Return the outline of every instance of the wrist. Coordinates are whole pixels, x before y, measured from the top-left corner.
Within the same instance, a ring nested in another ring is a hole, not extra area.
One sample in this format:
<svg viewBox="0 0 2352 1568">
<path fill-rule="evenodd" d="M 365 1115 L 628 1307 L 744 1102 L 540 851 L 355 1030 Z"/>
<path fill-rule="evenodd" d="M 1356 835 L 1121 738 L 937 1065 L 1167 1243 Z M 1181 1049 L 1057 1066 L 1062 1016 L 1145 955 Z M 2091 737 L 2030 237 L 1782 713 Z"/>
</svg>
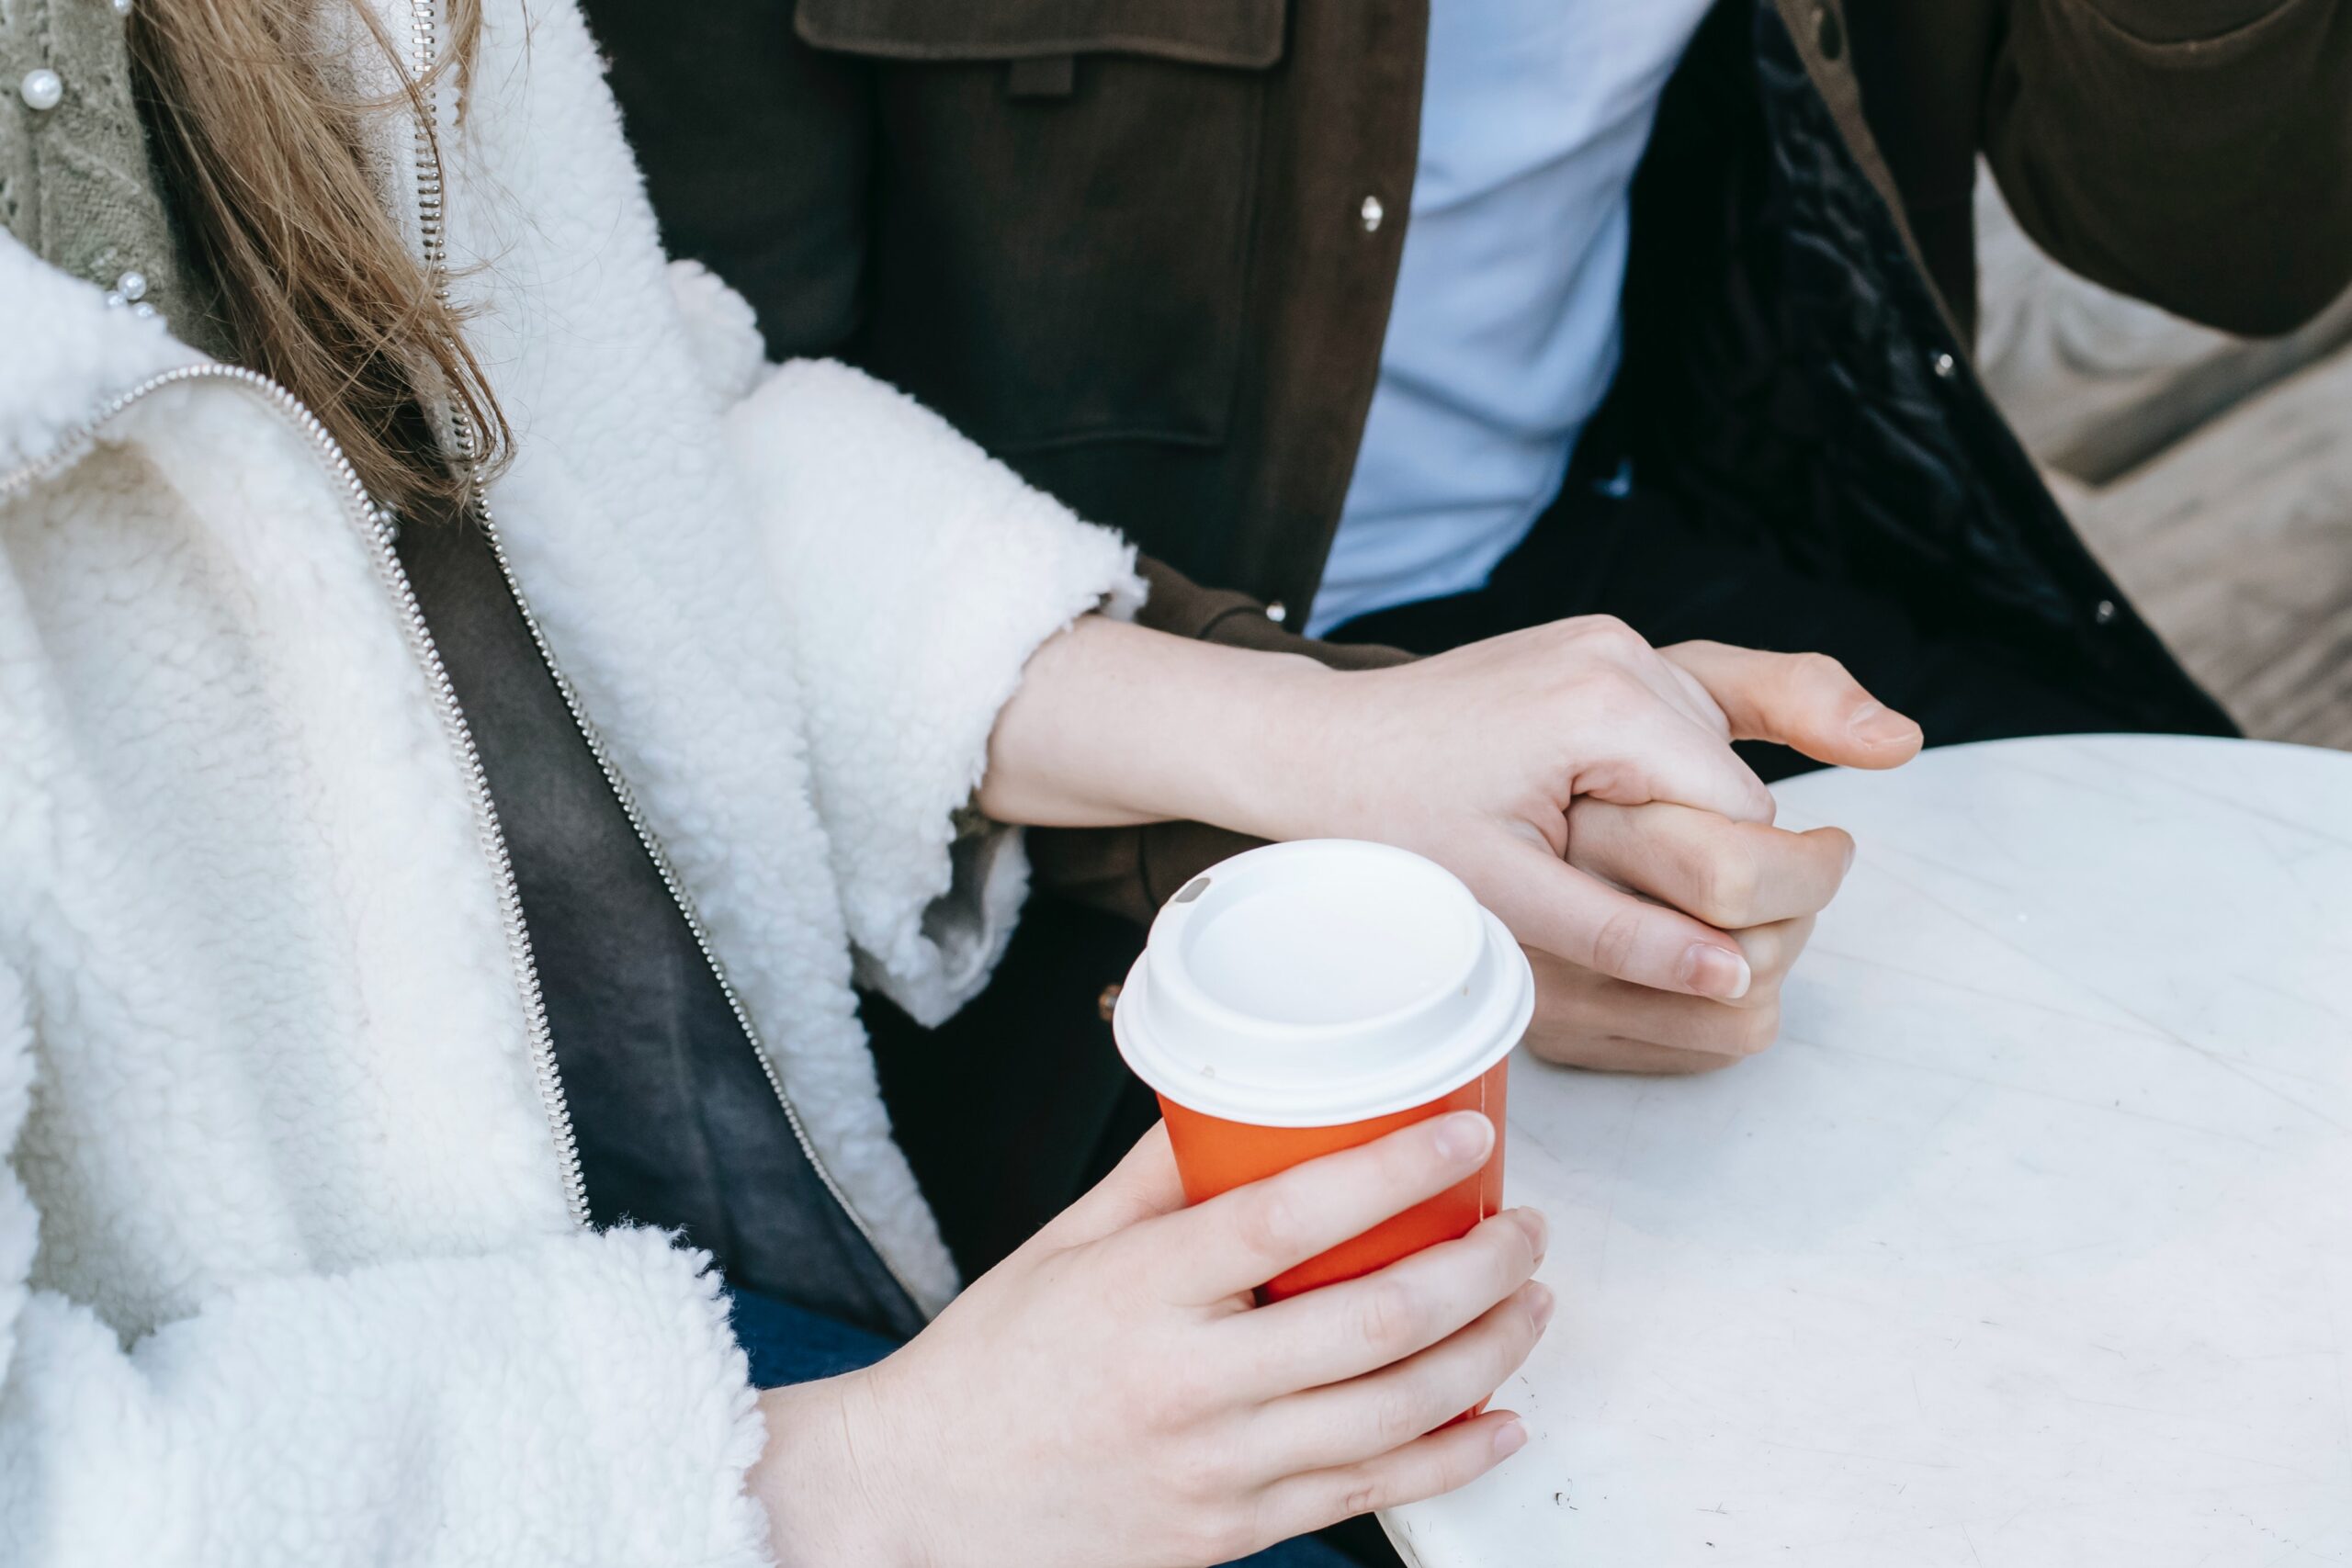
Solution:
<svg viewBox="0 0 2352 1568">
<path fill-rule="evenodd" d="M 907 1495 L 894 1481 L 899 1456 L 879 1430 L 869 1372 L 853 1372 L 840 1377 L 763 1392 L 758 1396 L 766 1430 L 766 1444 L 747 1477 L 747 1489 L 768 1515 L 771 1549 L 780 1568 L 829 1568 L 843 1562 L 872 1563 L 880 1568 L 922 1568 L 927 1561 Z"/>
<path fill-rule="evenodd" d="M 1222 739 L 1199 752 L 1198 805 L 1176 814 L 1256 837 L 1277 840 L 1322 835 L 1330 831 L 1330 779 L 1344 773 L 1337 760 L 1339 716 L 1349 709 L 1361 675 L 1335 670 L 1302 654 L 1261 652 L 1249 655 L 1248 682 L 1236 682 L 1218 704 L 1227 729 Z"/>
</svg>

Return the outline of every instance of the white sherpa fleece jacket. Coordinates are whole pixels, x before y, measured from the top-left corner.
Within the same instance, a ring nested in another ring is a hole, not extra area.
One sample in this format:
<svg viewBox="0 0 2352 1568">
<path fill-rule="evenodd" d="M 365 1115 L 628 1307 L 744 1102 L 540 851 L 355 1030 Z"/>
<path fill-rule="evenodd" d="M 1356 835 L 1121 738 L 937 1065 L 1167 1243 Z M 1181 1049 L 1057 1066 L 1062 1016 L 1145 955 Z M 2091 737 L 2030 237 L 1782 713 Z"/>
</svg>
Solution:
<svg viewBox="0 0 2352 1568">
<path fill-rule="evenodd" d="M 0 236 L 0 1559 L 52 1565 L 746 1564 L 767 1561 L 760 1517 L 741 1488 L 763 1435 L 705 1260 L 650 1233 L 581 1229 L 562 1175 L 561 1087 L 546 1069 L 496 845 L 383 541 L 320 434 L 268 390 L 205 370 L 154 383 L 198 355 Z M 436 106 L 448 172 L 448 244 L 476 344 L 518 437 L 490 501 L 527 601 L 678 874 L 830 1169 L 898 1272 L 933 1306 L 956 1281 L 885 1119 L 853 1008 L 853 968 L 930 1017 L 975 989 L 1001 945 L 1024 879 L 1017 841 L 952 842 L 994 718 L 1033 649 L 1078 615 L 1140 597 L 1126 547 L 1029 491 L 902 396 L 833 365 L 763 366 L 748 311 L 706 275 L 667 267 L 584 29 L 557 0 L 492 0 L 466 115 Z M 412 218 L 411 129 L 389 110 L 376 156 L 395 210 Z"/>
</svg>

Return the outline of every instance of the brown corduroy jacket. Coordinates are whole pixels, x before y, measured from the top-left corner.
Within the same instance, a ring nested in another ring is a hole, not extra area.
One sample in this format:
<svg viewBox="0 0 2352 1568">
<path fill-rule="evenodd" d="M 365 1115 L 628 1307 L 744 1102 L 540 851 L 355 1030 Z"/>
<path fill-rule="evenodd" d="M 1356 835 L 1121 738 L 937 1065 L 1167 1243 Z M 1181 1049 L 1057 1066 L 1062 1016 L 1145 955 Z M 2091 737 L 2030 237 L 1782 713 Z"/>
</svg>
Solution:
<svg viewBox="0 0 2352 1568">
<path fill-rule="evenodd" d="M 1304 647 L 1279 624 L 1314 596 L 1372 397 L 1412 190 L 1429 0 L 704 0 L 683 10 L 587 0 L 673 251 L 706 260 L 751 299 L 778 355 L 837 354 L 909 389 L 1049 491 L 1136 537 L 1159 562 L 1148 620 L 1181 634 L 1274 647 Z M 2223 726 L 2080 545 L 1968 368 L 1976 292 L 1971 194 L 1982 155 L 2029 233 L 2068 266 L 2187 316 L 2241 333 L 2278 332 L 2316 312 L 2352 279 L 2352 0 L 1720 0 L 1669 89 L 1635 199 L 1624 376 L 1611 417 L 1628 449 L 1727 530 L 1772 535 L 1815 570 L 1872 581 L 1922 618 L 1994 623 L 2065 678 L 2104 683 L 2158 728 Z M 1038 839 L 1046 880 L 1141 914 L 1230 840 L 1182 827 Z M 1329 660 L 1381 655 L 1317 647 Z"/>
</svg>

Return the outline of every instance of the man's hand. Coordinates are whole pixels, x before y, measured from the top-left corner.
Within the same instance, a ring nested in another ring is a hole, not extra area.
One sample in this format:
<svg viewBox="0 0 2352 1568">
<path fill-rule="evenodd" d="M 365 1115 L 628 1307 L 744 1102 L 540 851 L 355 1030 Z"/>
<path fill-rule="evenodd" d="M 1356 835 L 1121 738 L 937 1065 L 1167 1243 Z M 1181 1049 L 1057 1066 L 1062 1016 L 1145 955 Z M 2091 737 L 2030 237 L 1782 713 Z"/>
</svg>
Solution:
<svg viewBox="0 0 2352 1568">
<path fill-rule="evenodd" d="M 1590 875 L 1681 911 L 1733 937 L 1747 955 L 1753 980 L 1745 996 L 1716 1001 L 1639 986 L 1529 948 L 1538 984 L 1538 1010 L 1529 1033 L 1530 1048 L 1547 1061 L 1593 1069 L 1673 1074 L 1710 1071 L 1764 1050 L 1778 1037 L 1781 985 L 1854 859 L 1852 838 L 1833 827 L 1799 834 L 1667 804 L 1625 807 L 1585 798 L 1570 808 L 1568 861 Z M 1881 769 L 1907 761 L 1919 749 L 1917 727 L 1877 705 L 1833 660 L 1755 655 L 1710 644 L 1687 644 L 1662 651 L 1708 687 L 1741 737 L 1781 740 L 1823 761 Z"/>
<path fill-rule="evenodd" d="M 1648 988 L 1529 949 L 1538 985 L 1537 1010 L 1529 1033 L 1530 1048 L 1548 1062 L 1602 1070 L 1676 1074 L 1711 1071 L 1767 1048 L 1778 1033 L 1781 985 L 1811 933 L 1815 915 L 1839 886 L 1855 850 L 1850 837 L 1835 828 L 1797 834 L 1664 804 L 1628 808 L 1587 800 L 1571 810 L 1571 863 L 1589 874 L 1670 906 L 1725 932 L 1744 951 L 1753 977 L 1745 996 L 1722 1001 Z"/>
</svg>

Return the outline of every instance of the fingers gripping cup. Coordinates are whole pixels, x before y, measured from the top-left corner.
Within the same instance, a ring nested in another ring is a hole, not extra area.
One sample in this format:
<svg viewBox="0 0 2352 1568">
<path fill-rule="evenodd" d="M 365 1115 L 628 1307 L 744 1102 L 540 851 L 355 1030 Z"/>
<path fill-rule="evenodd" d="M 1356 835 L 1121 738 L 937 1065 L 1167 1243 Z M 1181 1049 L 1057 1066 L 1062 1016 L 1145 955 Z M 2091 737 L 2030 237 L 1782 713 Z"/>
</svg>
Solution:
<svg viewBox="0 0 2352 1568">
<path fill-rule="evenodd" d="M 1507 1058 L 1532 1018 L 1534 986 L 1528 962 L 1509 932 L 1452 874 L 1422 857 L 1387 846 L 1336 839 L 1271 845 L 1238 855 L 1193 879 L 1161 911 L 1115 1005 L 1114 1033 L 1126 1064 L 1158 1093 L 1188 1201 L 1195 1202 L 1322 1155 L 1365 1144 L 1412 1122 L 1457 1110 L 1483 1111 L 1497 1126 L 1497 1146 L 1479 1173 L 1268 1282 L 1261 1294 L 1270 1301 L 1368 1273 L 1424 1247 L 1460 1236 L 1501 1208 Z"/>
</svg>

